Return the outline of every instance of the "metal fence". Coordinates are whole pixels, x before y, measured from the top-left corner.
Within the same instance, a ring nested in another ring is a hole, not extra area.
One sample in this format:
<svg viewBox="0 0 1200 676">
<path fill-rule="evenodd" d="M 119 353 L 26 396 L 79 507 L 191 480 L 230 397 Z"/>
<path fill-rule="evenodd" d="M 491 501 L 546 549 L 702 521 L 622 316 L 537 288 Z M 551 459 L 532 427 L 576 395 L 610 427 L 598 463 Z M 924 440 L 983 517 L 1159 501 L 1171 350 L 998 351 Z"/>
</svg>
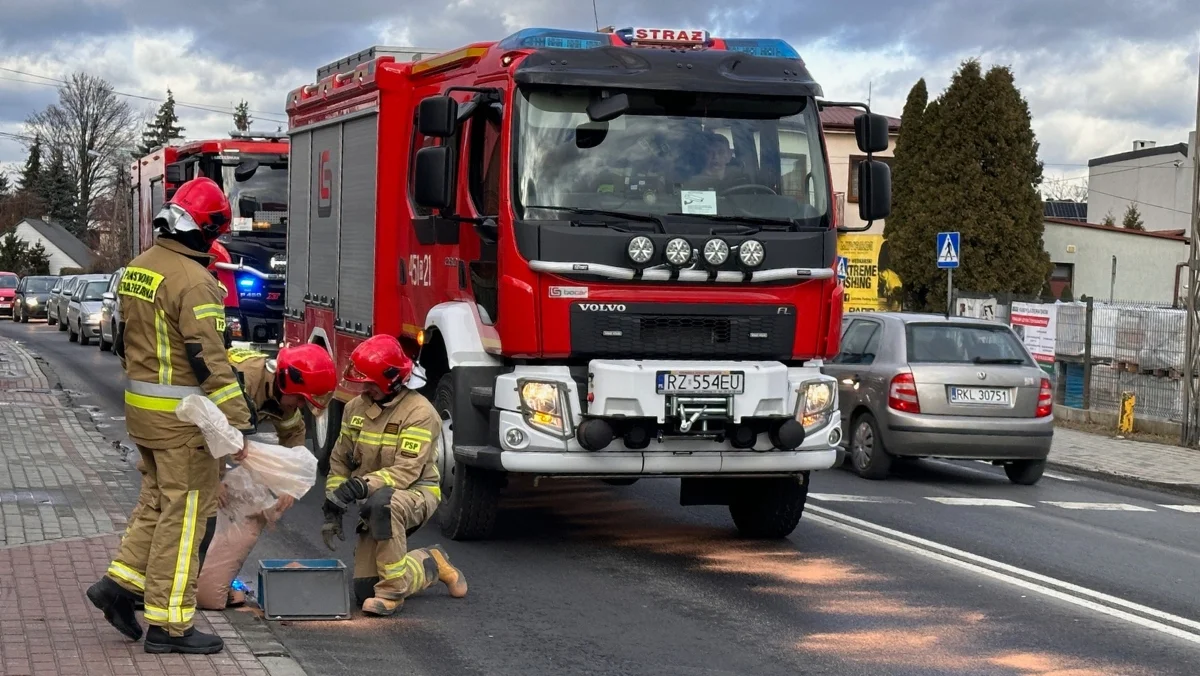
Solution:
<svg viewBox="0 0 1200 676">
<path fill-rule="evenodd" d="M 1068 407 L 1118 413 L 1123 392 L 1135 395 L 1135 417 L 1177 423 L 1183 423 L 1186 352 L 1186 311 L 1162 304 L 1121 301 L 1107 302 L 1091 299 L 1069 302 L 1048 302 L 1040 298 L 1005 294 L 985 294 L 957 291 L 953 305 L 956 315 L 990 318 L 1009 324 L 1013 302 L 1053 306 L 1055 368 L 1058 402 Z"/>
</svg>

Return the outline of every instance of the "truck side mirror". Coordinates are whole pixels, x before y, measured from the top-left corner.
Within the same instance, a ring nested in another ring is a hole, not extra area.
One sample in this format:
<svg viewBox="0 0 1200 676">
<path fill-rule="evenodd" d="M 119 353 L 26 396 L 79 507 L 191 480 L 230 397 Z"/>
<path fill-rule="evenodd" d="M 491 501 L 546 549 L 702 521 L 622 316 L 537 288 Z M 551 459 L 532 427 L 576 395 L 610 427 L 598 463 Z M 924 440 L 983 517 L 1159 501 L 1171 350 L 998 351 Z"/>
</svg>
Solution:
<svg viewBox="0 0 1200 676">
<path fill-rule="evenodd" d="M 420 206 L 440 210 L 452 207 L 454 170 L 451 148 L 444 146 L 434 146 L 420 149 L 416 152 L 415 167 L 414 201 Z"/>
<path fill-rule="evenodd" d="M 864 153 L 886 152 L 889 146 L 889 138 L 888 121 L 885 116 L 871 113 L 857 115 L 854 121 L 855 134 L 858 147 Z"/>
<path fill-rule="evenodd" d="M 858 167 L 859 197 L 859 210 L 860 218 L 865 221 L 871 221 L 884 219 L 890 214 L 891 202 L 891 179 L 890 166 L 880 161 L 871 160 L 861 162 Z"/>
<path fill-rule="evenodd" d="M 234 177 L 236 182 L 244 182 L 250 179 L 258 170 L 260 165 L 258 161 L 254 159 L 244 159 L 236 167 L 234 171 Z"/>
<path fill-rule="evenodd" d="M 453 136 L 457 128 L 458 118 L 458 104 L 454 99 L 448 96 L 432 96 L 424 99 L 419 103 L 417 121 L 418 131 L 425 136 L 440 138 L 447 138 Z"/>
<path fill-rule="evenodd" d="M 184 182 L 184 170 L 183 163 L 176 163 L 168 164 L 165 168 L 165 180 L 169 183 L 174 183 L 176 184 Z"/>
</svg>

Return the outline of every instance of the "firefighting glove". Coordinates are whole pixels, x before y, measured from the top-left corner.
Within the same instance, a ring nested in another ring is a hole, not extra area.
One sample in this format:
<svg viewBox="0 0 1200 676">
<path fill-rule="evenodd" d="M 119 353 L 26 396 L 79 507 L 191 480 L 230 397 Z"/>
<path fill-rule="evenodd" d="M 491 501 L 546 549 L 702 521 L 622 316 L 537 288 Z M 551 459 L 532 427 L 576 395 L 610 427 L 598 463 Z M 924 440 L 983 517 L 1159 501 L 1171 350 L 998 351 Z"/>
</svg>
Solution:
<svg viewBox="0 0 1200 676">
<path fill-rule="evenodd" d="M 367 483 L 359 477 L 355 477 L 348 480 L 329 494 L 327 499 L 344 511 L 352 504 L 367 497 L 368 493 Z"/>
<path fill-rule="evenodd" d="M 345 538 L 343 530 L 343 519 L 344 511 L 328 500 L 327 499 L 323 506 L 325 521 L 321 529 L 322 537 L 327 547 L 332 551 L 336 551 L 337 547 L 333 539 L 335 536 L 339 539 L 344 542 Z"/>
</svg>

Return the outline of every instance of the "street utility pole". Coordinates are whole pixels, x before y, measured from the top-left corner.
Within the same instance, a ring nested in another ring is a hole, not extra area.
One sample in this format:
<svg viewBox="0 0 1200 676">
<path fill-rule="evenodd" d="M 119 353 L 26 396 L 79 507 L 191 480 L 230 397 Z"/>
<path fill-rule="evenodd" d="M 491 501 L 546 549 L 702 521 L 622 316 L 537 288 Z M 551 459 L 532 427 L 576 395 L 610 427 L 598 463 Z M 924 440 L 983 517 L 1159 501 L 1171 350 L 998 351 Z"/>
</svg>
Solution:
<svg viewBox="0 0 1200 676">
<path fill-rule="evenodd" d="M 1190 251 L 1188 269 L 1186 351 L 1186 366 L 1184 398 L 1184 419 L 1182 427 L 1181 442 L 1186 446 L 1195 446 L 1200 440 L 1200 366 L 1200 316 L 1196 315 L 1200 307 L 1200 232 L 1200 75 L 1198 75 L 1197 92 L 1196 134 L 1192 152 L 1193 171 L 1192 212 L 1190 235 Z"/>
</svg>

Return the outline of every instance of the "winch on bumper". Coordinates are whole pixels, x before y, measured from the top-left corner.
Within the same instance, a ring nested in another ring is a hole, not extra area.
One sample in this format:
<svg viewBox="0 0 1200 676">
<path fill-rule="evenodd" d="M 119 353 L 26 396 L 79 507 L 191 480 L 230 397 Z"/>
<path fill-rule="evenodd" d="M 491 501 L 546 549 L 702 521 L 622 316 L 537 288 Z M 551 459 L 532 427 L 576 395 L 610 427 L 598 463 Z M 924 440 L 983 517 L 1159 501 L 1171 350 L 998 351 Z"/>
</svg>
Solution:
<svg viewBox="0 0 1200 676">
<path fill-rule="evenodd" d="M 775 361 L 682 361 L 594 360 L 589 363 L 584 383 L 567 366 L 521 366 L 495 380 L 493 426 L 499 446 L 499 464 L 505 471 L 546 475 L 627 475 L 634 476 L 745 475 L 779 476 L 833 467 L 841 432 L 835 379 L 821 374 L 817 366 L 792 368 Z"/>
</svg>

